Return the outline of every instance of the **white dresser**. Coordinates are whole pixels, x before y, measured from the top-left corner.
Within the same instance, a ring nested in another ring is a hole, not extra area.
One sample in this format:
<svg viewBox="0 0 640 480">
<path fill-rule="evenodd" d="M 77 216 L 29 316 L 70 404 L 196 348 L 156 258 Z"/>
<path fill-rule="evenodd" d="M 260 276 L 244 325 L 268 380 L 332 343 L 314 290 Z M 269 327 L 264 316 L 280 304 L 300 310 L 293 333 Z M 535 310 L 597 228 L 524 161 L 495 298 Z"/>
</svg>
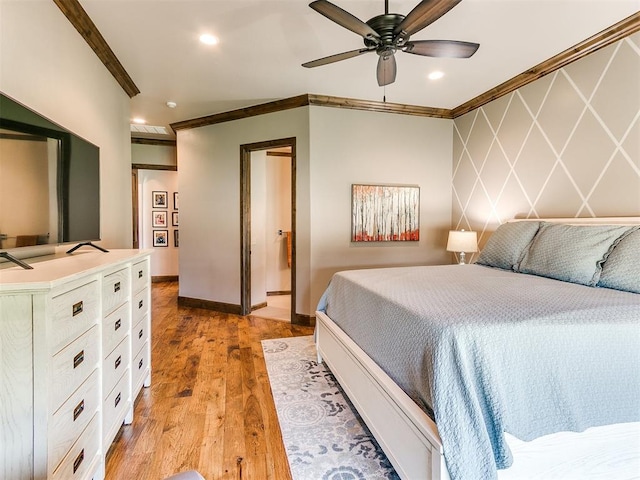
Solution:
<svg viewBox="0 0 640 480">
<path fill-rule="evenodd" d="M 4 480 L 40 479 L 68 480 L 103 479 L 106 452 L 122 424 L 133 422 L 133 402 L 143 385 L 150 386 L 150 340 L 151 312 L 149 252 L 134 250 L 113 250 L 107 253 L 95 251 L 78 251 L 71 255 L 64 254 L 27 260 L 35 269 L 26 271 L 18 267 L 0 268 L 0 477 Z"/>
</svg>

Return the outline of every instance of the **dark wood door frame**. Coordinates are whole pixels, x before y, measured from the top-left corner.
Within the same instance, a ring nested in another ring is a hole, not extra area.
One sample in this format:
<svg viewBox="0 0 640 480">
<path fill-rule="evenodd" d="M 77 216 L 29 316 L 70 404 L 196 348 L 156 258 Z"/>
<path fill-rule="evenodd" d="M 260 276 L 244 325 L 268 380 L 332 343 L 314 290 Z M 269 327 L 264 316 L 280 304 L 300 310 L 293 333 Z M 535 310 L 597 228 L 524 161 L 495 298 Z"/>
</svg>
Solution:
<svg viewBox="0 0 640 480">
<path fill-rule="evenodd" d="M 274 140 L 240 145 L 240 176 L 241 206 L 240 210 L 241 236 L 240 246 L 241 250 L 241 315 L 248 315 L 251 311 L 251 152 L 276 148 L 291 147 L 291 239 L 292 243 L 291 254 L 291 322 L 296 323 L 296 313 L 296 137 Z"/>
</svg>

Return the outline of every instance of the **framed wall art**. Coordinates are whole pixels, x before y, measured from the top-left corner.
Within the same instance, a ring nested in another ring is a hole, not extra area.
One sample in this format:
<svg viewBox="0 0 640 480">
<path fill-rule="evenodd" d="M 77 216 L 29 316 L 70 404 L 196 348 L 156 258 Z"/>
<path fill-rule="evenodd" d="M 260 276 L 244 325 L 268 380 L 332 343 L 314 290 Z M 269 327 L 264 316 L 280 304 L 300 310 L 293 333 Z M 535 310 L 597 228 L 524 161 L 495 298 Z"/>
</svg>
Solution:
<svg viewBox="0 0 640 480">
<path fill-rule="evenodd" d="M 179 247 L 179 231 L 180 230 L 176 229 L 174 231 L 174 247 Z"/>
<path fill-rule="evenodd" d="M 168 230 L 154 230 L 153 233 L 153 246 L 156 247 L 167 247 L 168 245 Z"/>
<path fill-rule="evenodd" d="M 406 185 L 374 185 L 352 184 L 352 209 L 351 242 L 358 242 L 419 241 L 419 225 L 420 191 L 418 186 Z"/>
<path fill-rule="evenodd" d="M 179 210 L 179 196 L 178 192 L 174 192 L 173 195 L 173 206 L 174 210 Z"/>
<path fill-rule="evenodd" d="M 160 227 L 160 228 L 168 226 L 167 225 L 167 212 L 165 211 L 152 211 L 152 227 L 156 228 Z"/>
<path fill-rule="evenodd" d="M 168 208 L 168 201 L 167 197 L 168 193 L 165 191 L 152 191 L 152 208 Z"/>
<path fill-rule="evenodd" d="M 172 212 L 172 226 L 179 226 L 179 212 Z"/>
</svg>

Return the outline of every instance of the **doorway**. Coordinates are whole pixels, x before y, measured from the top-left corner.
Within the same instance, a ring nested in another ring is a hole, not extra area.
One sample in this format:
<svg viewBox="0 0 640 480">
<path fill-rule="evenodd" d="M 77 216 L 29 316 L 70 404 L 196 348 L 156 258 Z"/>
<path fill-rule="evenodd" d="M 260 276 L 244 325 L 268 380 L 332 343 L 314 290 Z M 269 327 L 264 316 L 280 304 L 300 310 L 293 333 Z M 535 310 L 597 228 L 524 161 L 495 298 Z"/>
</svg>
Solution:
<svg viewBox="0 0 640 480">
<path fill-rule="evenodd" d="M 252 246 L 258 248 L 252 241 L 252 210 L 251 206 L 252 194 L 252 173 L 251 165 L 253 152 L 270 151 L 283 152 L 290 160 L 290 231 L 278 231 L 287 246 L 287 250 L 290 278 L 290 321 L 295 324 L 296 314 L 296 257 L 295 238 L 296 220 L 295 216 L 296 188 L 296 138 L 290 138 L 240 145 L 241 169 L 241 274 L 241 315 L 249 315 L 256 302 L 252 302 L 252 273 Z M 258 306 L 266 306 L 268 302 L 260 302 Z"/>
</svg>

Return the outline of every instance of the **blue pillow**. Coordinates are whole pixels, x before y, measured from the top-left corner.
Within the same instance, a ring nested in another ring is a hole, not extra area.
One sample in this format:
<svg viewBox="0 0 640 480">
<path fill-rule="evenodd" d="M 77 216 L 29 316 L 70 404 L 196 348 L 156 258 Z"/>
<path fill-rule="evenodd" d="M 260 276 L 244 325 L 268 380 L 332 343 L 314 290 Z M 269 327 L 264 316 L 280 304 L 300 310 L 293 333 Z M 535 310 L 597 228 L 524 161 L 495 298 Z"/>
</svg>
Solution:
<svg viewBox="0 0 640 480">
<path fill-rule="evenodd" d="M 518 222 L 511 222 L 500 225 L 498 228 L 489 238 L 476 261 L 477 264 L 508 270 L 513 270 L 515 265 L 519 263 L 524 252 L 534 237 L 540 226 L 540 222 L 536 221 L 522 221 Z"/>
<path fill-rule="evenodd" d="M 632 232 L 622 238 L 613 249 L 604 263 L 602 267 L 602 272 L 598 284 L 599 287 L 609 288 L 636 293 L 640 293 L 640 227 L 636 227 Z"/>
<path fill-rule="evenodd" d="M 600 277 L 603 263 L 607 258 L 617 240 L 630 231 L 633 227 L 625 226 L 597 225 L 590 226 L 559 224 L 543 222 L 543 223 L 519 265 L 517 271 L 524 273 L 547 277 L 568 282 L 592 286 L 596 286 Z"/>
</svg>

